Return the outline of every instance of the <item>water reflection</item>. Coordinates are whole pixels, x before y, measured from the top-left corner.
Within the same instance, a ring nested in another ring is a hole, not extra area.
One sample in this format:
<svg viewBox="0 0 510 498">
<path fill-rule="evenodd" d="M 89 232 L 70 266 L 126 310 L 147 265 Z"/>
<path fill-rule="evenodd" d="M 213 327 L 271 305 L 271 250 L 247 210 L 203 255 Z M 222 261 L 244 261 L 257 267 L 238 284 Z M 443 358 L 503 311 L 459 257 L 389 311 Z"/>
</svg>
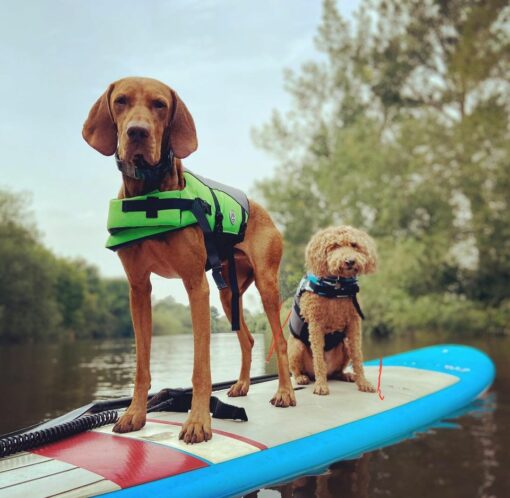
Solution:
<svg viewBox="0 0 510 498">
<path fill-rule="evenodd" d="M 135 366 L 134 342 L 130 339 L 120 340 L 63 342 L 55 344 L 36 344 L 3 346 L 0 350 L 0 392 L 4 401 L 0 416 L 0 435 L 59 415 L 93 400 L 132 395 Z M 151 357 L 152 391 L 158 391 L 166 387 L 191 387 L 193 356 L 193 339 L 191 335 L 154 337 Z M 211 339 L 211 362 L 213 382 L 236 379 L 239 372 L 241 356 L 237 335 L 231 334 L 214 334 Z M 266 372 L 264 335 L 255 334 L 252 375 L 260 375 Z M 270 363 L 269 370 L 273 368 Z"/>
<path fill-rule="evenodd" d="M 272 488 L 272 490 L 278 491 L 281 498 L 306 498 L 310 497 L 323 498 L 338 498 L 336 497 L 349 498 L 353 497 L 360 498 L 367 498 L 370 496 L 369 491 L 370 475 L 369 470 L 369 465 L 372 455 L 368 453 L 355 460 L 339 462 L 331 466 L 327 471 L 320 475 L 316 476 L 306 476 L 298 478 L 290 483 Z M 247 498 L 266 498 L 271 496 L 271 490 L 262 490 L 245 496 Z"/>
<path fill-rule="evenodd" d="M 135 370 L 135 360 L 134 345 L 129 341 L 115 344 L 111 342 L 102 344 L 98 349 L 95 356 L 87 362 L 81 364 L 82 368 L 93 373 L 96 377 L 96 389 L 94 395 L 95 399 L 103 399 L 131 395 Z M 191 385 L 193 358 L 193 339 L 191 335 L 179 335 L 177 336 L 157 337 L 153 338 L 151 361 L 152 386 L 151 391 L 155 392 L 168 387 L 187 387 Z M 239 372 L 241 357 L 238 340 L 235 334 L 214 334 L 211 338 L 211 365 L 213 382 L 236 379 Z M 253 351 L 253 362 L 252 375 L 260 375 L 265 373 L 264 353 L 265 349 L 264 336 L 260 334 L 255 334 L 255 345 Z"/>
</svg>

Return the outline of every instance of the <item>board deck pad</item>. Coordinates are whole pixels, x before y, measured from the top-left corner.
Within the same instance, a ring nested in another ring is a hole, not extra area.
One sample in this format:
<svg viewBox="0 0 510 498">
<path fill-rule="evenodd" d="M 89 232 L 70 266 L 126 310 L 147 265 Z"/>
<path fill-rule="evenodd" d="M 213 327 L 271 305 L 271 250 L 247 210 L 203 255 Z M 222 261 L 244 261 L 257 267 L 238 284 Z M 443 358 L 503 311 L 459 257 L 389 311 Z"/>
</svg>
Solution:
<svg viewBox="0 0 510 498">
<path fill-rule="evenodd" d="M 290 463 L 293 445 L 305 443 L 329 444 L 337 431 L 356 434 L 357 424 L 380 421 L 379 432 L 385 433 L 388 423 L 400 413 L 405 423 L 409 410 L 418 402 L 432 401 L 432 396 L 448 392 L 452 395 L 473 376 L 476 363 L 451 361 L 452 346 L 433 347 L 435 358 L 428 353 L 426 366 L 418 351 L 412 352 L 388 358 L 382 372 L 382 401 L 376 393 L 359 392 L 355 384 L 341 381 L 329 381 L 330 396 L 313 395 L 313 383 L 307 386 L 296 386 L 297 406 L 285 409 L 273 407 L 269 402 L 276 390 L 278 381 L 269 381 L 251 386 L 248 396 L 232 399 L 223 391 L 214 393 L 223 401 L 245 407 L 249 422 L 213 419 L 213 439 L 205 443 L 188 445 L 178 439 L 181 426 L 187 417 L 185 413 L 161 412 L 149 414 L 146 426 L 140 431 L 124 434 L 114 434 L 110 425 L 44 446 L 32 452 L 0 460 L 0 498 L 16 496 L 88 496 L 123 489 L 122 494 L 140 496 L 147 492 L 152 496 L 164 495 L 163 483 L 167 483 L 166 491 L 179 489 L 175 496 L 197 496 L 196 479 L 201 481 L 203 496 L 229 496 L 241 490 L 243 483 L 226 485 L 231 475 L 227 467 L 244 464 L 262 453 L 267 456 L 279 454 L 278 461 L 286 458 Z M 337 440 L 338 454 L 330 462 L 357 455 L 371 448 L 369 439 L 364 443 L 360 432 L 357 450 L 343 455 L 341 449 L 346 437 Z M 435 421 L 453 410 L 441 413 L 434 404 L 420 406 L 420 418 L 414 414 L 418 424 L 426 416 Z M 365 365 L 366 378 L 377 386 L 378 365 Z M 474 399 L 483 389 L 478 386 L 469 399 Z M 253 489 L 255 481 L 247 481 L 245 490 Z M 215 478 L 224 487 L 220 491 L 215 489 Z M 225 469 L 224 477 L 210 473 Z M 471 348 L 466 348 L 485 358 L 483 354 Z M 293 471 L 285 470 L 286 477 Z M 390 414 L 393 418 L 381 419 Z"/>
</svg>

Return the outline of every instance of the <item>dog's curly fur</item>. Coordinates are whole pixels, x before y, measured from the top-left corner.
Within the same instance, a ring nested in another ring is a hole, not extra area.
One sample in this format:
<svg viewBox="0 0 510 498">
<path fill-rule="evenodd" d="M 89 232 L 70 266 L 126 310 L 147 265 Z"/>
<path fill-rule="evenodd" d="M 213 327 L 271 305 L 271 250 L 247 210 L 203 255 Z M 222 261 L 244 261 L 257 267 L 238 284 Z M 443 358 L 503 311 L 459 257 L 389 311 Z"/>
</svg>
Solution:
<svg viewBox="0 0 510 498">
<path fill-rule="evenodd" d="M 311 348 L 307 347 L 304 343 L 290 334 L 288 343 L 290 370 L 298 384 L 308 384 L 311 378 L 315 378 L 314 394 L 328 395 L 327 377 L 356 383 L 360 391 L 375 392 L 374 388 L 367 380 L 364 373 L 361 344 L 361 320 L 350 298 L 327 298 L 307 291 L 302 295 L 300 304 L 302 317 L 308 322 Z M 376 246 L 372 238 L 364 232 L 349 225 L 322 229 L 312 237 L 306 249 L 306 270 L 319 277 L 351 277 L 375 272 L 377 264 Z M 346 339 L 332 350 L 324 352 L 324 335 L 337 330 L 346 330 Z M 351 360 L 354 373 L 344 372 L 344 368 L 348 365 Z"/>
</svg>

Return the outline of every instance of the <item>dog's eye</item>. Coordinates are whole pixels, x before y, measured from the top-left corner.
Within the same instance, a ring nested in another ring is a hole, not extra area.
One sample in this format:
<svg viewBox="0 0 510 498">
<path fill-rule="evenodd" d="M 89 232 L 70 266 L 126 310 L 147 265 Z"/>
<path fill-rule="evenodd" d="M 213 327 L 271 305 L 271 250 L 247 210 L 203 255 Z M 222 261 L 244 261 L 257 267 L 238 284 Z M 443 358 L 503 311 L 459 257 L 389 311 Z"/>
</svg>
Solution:
<svg viewBox="0 0 510 498">
<path fill-rule="evenodd" d="M 359 245 L 357 243 L 353 242 L 350 245 L 352 248 L 357 249 L 359 248 Z"/>
<path fill-rule="evenodd" d="M 154 100 L 153 103 L 153 107 L 155 107 L 157 109 L 162 109 L 166 107 L 166 103 L 164 101 L 160 100 Z"/>
<path fill-rule="evenodd" d="M 118 96 L 115 100 L 114 103 L 118 105 L 126 105 L 127 103 L 127 97 L 123 95 L 120 95 L 122 96 Z"/>
</svg>

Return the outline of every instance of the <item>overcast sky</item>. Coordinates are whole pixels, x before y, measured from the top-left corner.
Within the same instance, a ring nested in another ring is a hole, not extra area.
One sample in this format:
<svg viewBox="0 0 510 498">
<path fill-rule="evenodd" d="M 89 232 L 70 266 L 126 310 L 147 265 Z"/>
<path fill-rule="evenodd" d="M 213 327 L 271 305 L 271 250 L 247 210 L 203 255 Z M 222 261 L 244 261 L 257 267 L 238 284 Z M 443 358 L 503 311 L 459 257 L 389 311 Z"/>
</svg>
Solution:
<svg viewBox="0 0 510 498">
<path fill-rule="evenodd" d="M 98 266 L 104 276 L 121 276 L 123 272 L 117 256 L 104 248 L 108 200 L 117 194 L 121 179 L 113 159 L 101 155 L 86 145 L 81 136 L 82 124 L 91 106 L 111 81 L 127 76 L 144 76 L 156 78 L 172 86 L 180 95 L 194 116 L 198 132 L 199 150 L 184 161 L 187 167 L 203 175 L 240 188 L 249 193 L 256 179 L 269 176 L 275 165 L 272 159 L 252 144 L 249 130 L 267 121 L 273 108 L 286 109 L 289 101 L 283 89 L 283 68 L 298 68 L 303 62 L 318 57 L 312 42 L 321 16 L 321 2 L 317 0 L 149 0 L 145 1 L 121 0 L 98 1 L 82 0 L 25 0 L 21 2 L 2 2 L 0 8 L 0 148 L 2 152 L 0 185 L 31 198 L 35 218 L 46 245 L 60 256 L 81 257 Z M 153 278 L 154 295 L 157 299 L 171 294 L 180 302 L 188 302 L 181 282 Z M 341 12 L 349 17 L 359 0 L 340 1 Z M 211 303 L 220 307 L 217 291 L 212 286 Z M 245 304 L 252 308 L 257 306 L 255 298 L 250 296 Z"/>
</svg>

